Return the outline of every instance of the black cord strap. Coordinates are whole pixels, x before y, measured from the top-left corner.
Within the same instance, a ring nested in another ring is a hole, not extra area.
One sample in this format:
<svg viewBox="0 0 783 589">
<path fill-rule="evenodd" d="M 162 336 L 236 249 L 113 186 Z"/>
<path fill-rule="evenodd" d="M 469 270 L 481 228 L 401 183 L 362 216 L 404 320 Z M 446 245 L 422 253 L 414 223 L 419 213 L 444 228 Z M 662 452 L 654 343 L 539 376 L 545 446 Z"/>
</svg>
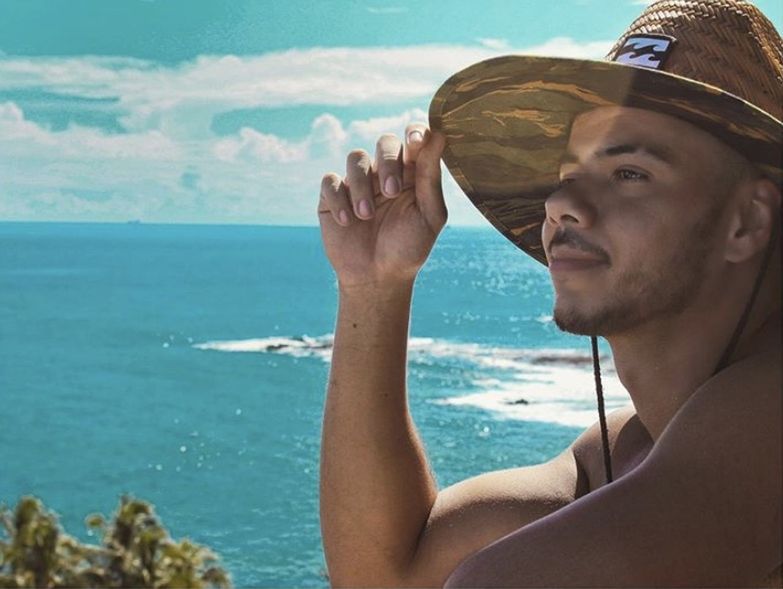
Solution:
<svg viewBox="0 0 783 589">
<path fill-rule="evenodd" d="M 611 457 L 609 449 L 608 430 L 606 420 L 599 357 L 597 338 L 596 336 L 591 336 L 592 353 L 595 382 L 602 441 L 606 478 L 607 484 L 612 482 L 613 478 L 612 474 Z"/>
</svg>

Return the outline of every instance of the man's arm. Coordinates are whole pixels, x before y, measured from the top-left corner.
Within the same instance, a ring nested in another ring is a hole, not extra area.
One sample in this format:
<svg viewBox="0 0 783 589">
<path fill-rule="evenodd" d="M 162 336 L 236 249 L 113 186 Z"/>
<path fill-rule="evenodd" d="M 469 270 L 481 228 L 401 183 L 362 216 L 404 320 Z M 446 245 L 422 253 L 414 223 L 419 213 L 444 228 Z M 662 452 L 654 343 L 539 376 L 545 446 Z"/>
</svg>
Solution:
<svg viewBox="0 0 783 589">
<path fill-rule="evenodd" d="M 405 385 L 407 339 L 412 283 L 380 292 L 363 289 L 341 293 L 331 370 L 324 416 L 321 461 L 321 523 L 324 547 L 332 586 L 394 586 L 403 578 L 418 536 L 437 494 L 436 484 L 429 470 L 423 448 L 408 412 Z"/>
<path fill-rule="evenodd" d="M 405 386 L 405 366 L 411 286 L 371 293 L 366 290 L 341 293 L 330 380 L 324 418 L 321 464 L 321 519 L 324 547 L 332 586 L 440 587 L 462 560 L 496 540 L 572 502 L 585 488 L 585 481 L 571 447 L 547 464 L 486 473 L 463 481 L 439 493 L 407 406 Z"/>
<path fill-rule="evenodd" d="M 644 463 L 623 478 L 500 540 L 466 560 L 447 581 L 446 587 L 586 587 L 755 586 L 780 564 L 783 542 L 781 538 L 781 411 L 781 383 L 778 348 L 774 354 L 741 361 L 700 388 L 675 416 Z"/>
<path fill-rule="evenodd" d="M 324 178 L 319 209 L 324 246 L 340 283 L 340 298 L 333 355 L 324 414 L 321 462 L 321 523 L 324 547 L 331 583 L 336 586 L 441 586 L 460 561 L 493 541 L 572 501 L 579 482 L 579 469 L 570 450 L 547 465 L 491 473 L 471 479 L 439 493 L 408 410 L 406 391 L 406 354 L 411 295 L 415 277 L 446 217 L 440 183 L 439 159 L 442 142 L 427 145 L 400 155 L 400 142 L 387 136 L 380 139 L 375 163 L 371 166 L 367 154 L 351 152 L 344 181 L 332 173 Z M 402 180 L 398 186 L 415 186 L 415 191 L 405 190 L 392 200 L 372 194 L 375 188 L 397 174 Z M 367 217 L 357 203 L 368 197 L 375 199 L 376 213 Z M 340 211 L 353 211 L 348 223 L 339 222 Z"/>
</svg>

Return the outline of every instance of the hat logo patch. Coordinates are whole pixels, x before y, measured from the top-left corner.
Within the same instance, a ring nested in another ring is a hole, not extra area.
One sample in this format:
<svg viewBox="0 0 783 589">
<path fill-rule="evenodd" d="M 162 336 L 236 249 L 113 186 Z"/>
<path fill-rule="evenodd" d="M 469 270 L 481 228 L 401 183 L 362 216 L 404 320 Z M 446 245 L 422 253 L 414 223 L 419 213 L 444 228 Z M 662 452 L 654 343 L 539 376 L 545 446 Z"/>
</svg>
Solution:
<svg viewBox="0 0 783 589">
<path fill-rule="evenodd" d="M 625 41 L 617 53 L 613 61 L 629 65 L 654 69 L 660 69 L 671 51 L 676 41 L 673 37 L 661 35 L 631 35 Z"/>
</svg>

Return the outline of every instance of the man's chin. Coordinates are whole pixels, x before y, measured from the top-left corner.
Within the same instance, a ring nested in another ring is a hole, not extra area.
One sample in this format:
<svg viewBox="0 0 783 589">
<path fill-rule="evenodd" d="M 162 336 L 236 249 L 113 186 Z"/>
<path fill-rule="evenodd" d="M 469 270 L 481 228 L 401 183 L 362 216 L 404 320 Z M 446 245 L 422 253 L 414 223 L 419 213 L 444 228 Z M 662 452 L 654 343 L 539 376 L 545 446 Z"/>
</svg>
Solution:
<svg viewBox="0 0 783 589">
<path fill-rule="evenodd" d="M 571 314 L 556 313 L 553 318 L 555 324 L 561 331 L 577 335 L 596 336 L 601 335 L 599 327 L 590 318 L 578 316 Z"/>
<path fill-rule="evenodd" d="M 606 336 L 624 327 L 623 323 L 625 318 L 607 309 L 590 312 L 581 309 L 563 308 L 556 306 L 553 313 L 553 321 L 561 331 L 577 335 L 594 336 Z"/>
</svg>

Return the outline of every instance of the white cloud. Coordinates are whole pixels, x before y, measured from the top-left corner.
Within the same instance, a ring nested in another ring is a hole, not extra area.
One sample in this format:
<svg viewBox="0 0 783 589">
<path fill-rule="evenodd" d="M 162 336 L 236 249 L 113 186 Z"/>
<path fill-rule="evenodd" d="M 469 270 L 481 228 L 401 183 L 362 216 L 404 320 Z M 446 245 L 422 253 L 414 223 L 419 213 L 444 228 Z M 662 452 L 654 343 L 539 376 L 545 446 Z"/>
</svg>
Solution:
<svg viewBox="0 0 783 589">
<path fill-rule="evenodd" d="M 304 161 L 307 156 L 307 143 L 291 143 L 272 134 L 265 134 L 244 126 L 239 132 L 237 137 L 231 137 L 219 140 L 214 144 L 213 152 L 218 159 L 224 161 L 241 161 L 266 163 L 273 162 L 291 162 Z"/>
<path fill-rule="evenodd" d="M 21 122 L 24 118 L 22 110 L 14 102 L 7 102 L 0 105 L 0 121 L 15 123 Z"/>
<path fill-rule="evenodd" d="M 109 135 L 96 129 L 76 126 L 72 126 L 65 132 L 48 134 L 53 138 L 59 139 L 65 155 L 71 155 L 75 157 L 82 157 L 87 153 L 96 158 L 109 159 L 150 159 L 172 161 L 178 161 L 182 155 L 180 146 L 161 132 L 156 130 L 145 131 L 140 133 L 128 134 Z"/>
<path fill-rule="evenodd" d="M 173 66 L 165 66 L 137 59 L 96 57 L 52 58 L 0 58 L 0 90 L 40 90 L 63 95 L 95 99 L 116 99 L 115 108 L 128 130 L 159 129 L 175 136 L 206 134 L 214 114 L 234 109 L 310 105 L 338 105 L 385 104 L 429 98 L 441 82 L 454 72 L 470 64 L 505 52 L 543 54 L 568 57 L 600 58 L 611 46 L 611 42 L 578 43 L 568 38 L 556 38 L 542 45 L 516 50 L 497 39 L 484 39 L 479 46 L 430 45 L 397 47 L 295 49 L 256 56 L 202 56 L 193 61 Z"/>
<path fill-rule="evenodd" d="M 342 152 L 348 138 L 348 134 L 343 127 L 341 122 L 334 116 L 328 113 L 325 113 L 314 120 L 311 127 L 311 132 L 308 140 L 309 142 L 311 157 L 317 159 L 327 157 L 339 156 Z"/>
<path fill-rule="evenodd" d="M 6 154 L 35 152 L 39 157 L 48 154 L 59 160 L 71 158 L 110 159 L 134 159 L 176 160 L 182 155 L 177 144 L 160 131 L 153 130 L 132 134 L 109 134 L 97 129 L 74 125 L 61 132 L 52 132 L 26 119 L 21 108 L 13 102 L 0 103 L 0 145 L 7 149 Z"/>
<path fill-rule="evenodd" d="M 401 134 L 409 123 L 420 122 L 427 123 L 428 115 L 424 110 L 416 108 L 404 112 L 397 116 L 370 118 L 372 119 L 354 121 L 350 123 L 348 130 L 352 137 L 365 143 L 370 142 L 374 143 L 380 135 L 387 133 Z"/>
<path fill-rule="evenodd" d="M 25 120 L 24 114 L 21 108 L 13 102 L 0 103 L 0 140 L 5 141 L 17 141 L 29 138 L 33 138 L 43 143 L 50 142 L 46 132 L 30 121 Z"/>
<path fill-rule="evenodd" d="M 507 39 L 493 38 L 480 38 L 476 40 L 483 46 L 489 49 L 500 51 L 506 51 L 510 48 L 510 44 Z"/>
<path fill-rule="evenodd" d="M 344 169 L 346 150 L 358 147 L 373 150 L 376 137 L 385 132 L 402 133 L 407 123 L 428 119 L 423 108 L 400 108 L 397 115 L 340 121 L 330 106 L 383 106 L 420 101 L 424 107 L 439 84 L 456 70 L 497 54 L 503 41 L 484 39 L 479 46 L 422 46 L 391 48 L 319 48 L 294 50 L 258 56 L 206 56 L 172 67 L 129 58 L 0 58 L 0 90 L 48 93 L 88 99 L 104 99 L 97 108 L 114 113 L 127 129 L 123 134 L 75 124 L 56 132 L 25 117 L 23 101 L 0 103 L 0 219 L 120 220 L 130 218 L 164 221 L 315 223 L 314 209 L 321 176 L 326 171 Z M 218 137 L 210 130 L 215 115 L 238 108 L 290 107 L 304 104 L 321 106 L 306 136 L 293 139 L 246 126 L 228 136 Z M 601 58 L 612 42 L 580 44 L 565 37 L 519 51 L 503 47 L 508 52 Z M 448 178 L 444 188 L 451 208 L 451 223 L 482 223 L 481 218 Z"/>
<path fill-rule="evenodd" d="M 588 59 L 601 59 L 609 52 L 615 41 L 598 41 L 583 43 L 577 42 L 570 38 L 566 37 L 557 37 L 539 45 L 530 47 L 525 50 L 526 54 L 565 58 Z"/>
</svg>

